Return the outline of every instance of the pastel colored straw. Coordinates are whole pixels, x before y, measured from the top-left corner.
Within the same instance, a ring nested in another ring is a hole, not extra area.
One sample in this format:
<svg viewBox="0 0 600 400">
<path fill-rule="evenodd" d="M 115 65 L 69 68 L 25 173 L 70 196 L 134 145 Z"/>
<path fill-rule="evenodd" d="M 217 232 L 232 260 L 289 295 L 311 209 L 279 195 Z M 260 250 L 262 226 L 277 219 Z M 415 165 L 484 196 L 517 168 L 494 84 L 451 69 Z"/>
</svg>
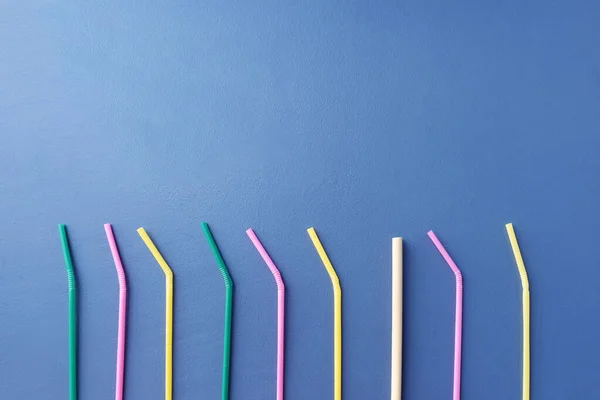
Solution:
<svg viewBox="0 0 600 400">
<path fill-rule="evenodd" d="M 520 249 L 512 223 L 508 223 L 506 228 L 514 255 L 520 277 L 522 288 L 522 307 L 523 329 L 523 367 L 522 390 L 522 400 L 530 400 L 530 297 L 529 282 L 527 273 Z"/>
<path fill-rule="evenodd" d="M 394 237 L 392 240 L 392 334 L 391 357 L 391 400 L 401 400 L 402 372 L 402 340 L 403 318 L 403 268 L 402 237 Z"/>
<path fill-rule="evenodd" d="M 172 400 L 173 373 L 173 304 L 174 278 L 172 270 L 162 256 L 142 226 L 137 231 L 140 236 L 156 260 L 163 271 L 165 276 L 166 299 L 165 306 L 165 400 Z"/>
<path fill-rule="evenodd" d="M 278 295 L 277 310 L 278 314 L 277 333 L 277 393 L 276 400 L 284 400 L 284 336 L 285 314 L 285 286 L 279 270 L 274 263 L 264 247 L 252 229 L 245 231 L 256 248 L 274 277 L 276 283 Z"/>
<path fill-rule="evenodd" d="M 64 224 L 59 224 L 58 226 L 67 273 L 68 283 L 68 290 L 69 326 L 68 330 L 69 334 L 69 400 L 77 400 L 77 286 L 73 264 L 66 228 Z"/>
<path fill-rule="evenodd" d="M 315 230 L 311 227 L 307 231 L 330 277 L 333 286 L 334 302 L 334 400 L 341 400 L 342 396 L 342 292 L 338 277 L 323 247 Z"/>
<path fill-rule="evenodd" d="M 223 361 L 222 384 L 222 400 L 227 400 L 229 396 L 230 364 L 231 342 L 232 309 L 233 295 L 233 283 L 227 267 L 217 245 L 215 240 L 207 223 L 203 222 L 201 225 L 215 258 L 216 258 L 218 266 L 224 280 L 226 296 L 225 299 L 224 348 Z"/>
<path fill-rule="evenodd" d="M 455 342 L 454 365 L 453 399 L 454 400 L 460 400 L 461 372 L 462 335 L 463 305 L 463 280 L 461 272 L 433 231 L 429 231 L 428 234 L 430 238 L 455 275 L 456 283 L 455 328 Z"/>
<path fill-rule="evenodd" d="M 118 325 L 117 348 L 116 375 L 115 396 L 115 400 L 123 400 L 124 372 L 125 363 L 126 319 L 127 286 L 126 277 L 112 228 L 111 224 L 104 224 L 105 231 L 116 269 L 119 285 L 119 306 Z"/>
</svg>

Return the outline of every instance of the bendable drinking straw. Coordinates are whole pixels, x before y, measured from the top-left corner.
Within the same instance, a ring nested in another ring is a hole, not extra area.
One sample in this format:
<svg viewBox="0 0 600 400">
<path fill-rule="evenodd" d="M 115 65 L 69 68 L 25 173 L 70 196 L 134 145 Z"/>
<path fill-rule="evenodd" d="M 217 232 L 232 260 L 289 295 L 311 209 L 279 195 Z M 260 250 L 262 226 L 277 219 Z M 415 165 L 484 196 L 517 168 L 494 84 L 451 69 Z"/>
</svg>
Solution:
<svg viewBox="0 0 600 400">
<path fill-rule="evenodd" d="M 68 282 L 69 322 L 69 400 L 77 400 L 77 287 L 72 259 L 66 228 L 64 224 L 59 224 L 58 226 L 66 267 Z"/>
<path fill-rule="evenodd" d="M 396 237 L 392 239 L 392 334 L 391 357 L 392 362 L 391 369 L 391 400 L 401 400 L 402 370 L 402 329 L 403 323 L 402 319 L 403 309 L 403 280 L 402 247 L 402 238 Z"/>
<path fill-rule="evenodd" d="M 453 400 L 460 400 L 461 373 L 461 360 L 462 338 L 463 291 L 463 280 L 462 275 L 459 269 L 439 240 L 436 236 L 433 231 L 429 231 L 428 235 L 451 269 L 455 276 L 456 282 L 456 297 L 455 320 L 455 343 L 454 366 Z"/>
<path fill-rule="evenodd" d="M 530 299 L 529 282 L 527 273 L 520 249 L 512 223 L 508 223 L 506 228 L 514 255 L 521 281 L 522 287 L 522 307 L 523 329 L 523 365 L 522 400 L 529 400 L 530 396 Z"/>
<path fill-rule="evenodd" d="M 264 247 L 252 229 L 248 229 L 246 232 L 252 242 L 267 265 L 275 280 L 278 292 L 278 301 L 277 305 L 278 309 L 277 339 L 278 339 L 277 348 L 277 400 L 284 400 L 284 335 L 285 313 L 285 286 L 281 276 L 280 272 L 274 263 Z"/>
<path fill-rule="evenodd" d="M 119 285 L 119 305 L 118 328 L 117 354 L 116 369 L 116 377 L 115 400 L 123 400 L 125 353 L 126 313 L 127 288 L 126 277 L 114 235 L 111 224 L 104 224 L 105 231 L 115 265 L 117 273 Z"/>
<path fill-rule="evenodd" d="M 342 297 L 341 288 L 338 277 L 321 243 L 315 230 L 311 227 L 307 231 L 329 275 L 332 283 L 334 296 L 334 400 L 341 400 L 342 390 Z"/>
<path fill-rule="evenodd" d="M 224 281 L 226 294 L 225 303 L 224 346 L 222 381 L 222 400 L 227 400 L 229 396 L 230 364 L 231 340 L 232 305 L 233 297 L 233 283 L 226 265 L 217 245 L 215 240 L 207 223 L 203 222 L 201 225 L 207 239 L 218 264 L 219 269 L 223 277 Z"/>
<path fill-rule="evenodd" d="M 144 229 L 141 226 L 137 231 L 140 236 L 156 260 L 163 271 L 165 276 L 166 294 L 165 321 L 166 325 L 165 344 L 165 400 L 172 400 L 172 393 L 173 375 L 172 377 L 173 361 L 172 355 L 173 347 L 173 303 L 174 279 L 172 271 Z"/>
</svg>

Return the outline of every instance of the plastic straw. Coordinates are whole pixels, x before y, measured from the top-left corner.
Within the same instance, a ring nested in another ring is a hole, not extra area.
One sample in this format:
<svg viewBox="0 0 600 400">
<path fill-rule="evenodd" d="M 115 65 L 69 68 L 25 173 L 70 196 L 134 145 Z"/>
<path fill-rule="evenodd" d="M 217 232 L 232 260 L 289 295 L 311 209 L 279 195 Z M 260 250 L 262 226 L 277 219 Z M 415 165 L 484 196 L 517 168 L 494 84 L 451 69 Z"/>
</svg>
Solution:
<svg viewBox="0 0 600 400">
<path fill-rule="evenodd" d="M 403 310 L 403 271 L 402 238 L 396 237 L 392 239 L 392 334 L 391 357 L 392 362 L 391 367 L 391 400 L 401 400 L 402 372 L 402 344 Z"/>
<path fill-rule="evenodd" d="M 341 400 L 342 396 L 342 293 L 338 277 L 315 231 L 311 226 L 307 231 L 329 275 L 332 283 L 334 296 L 334 400 Z"/>
<path fill-rule="evenodd" d="M 125 359 L 126 321 L 127 284 L 124 270 L 116 242 L 111 224 L 106 223 L 104 227 L 116 269 L 119 285 L 119 305 L 118 328 L 117 353 L 116 372 L 115 400 L 123 400 L 124 374 Z"/>
<path fill-rule="evenodd" d="M 278 298 L 277 309 L 278 313 L 277 334 L 277 400 L 284 400 L 284 336 L 285 314 L 285 286 L 281 276 L 280 272 L 274 263 L 264 247 L 252 229 L 248 229 L 246 232 L 252 242 L 258 251 L 274 277 L 276 283 L 278 294 Z"/>
<path fill-rule="evenodd" d="M 217 245 L 215 240 L 207 223 L 203 222 L 201 225 L 207 239 L 218 264 L 219 269 L 223 277 L 224 281 L 226 294 L 225 303 L 224 346 L 222 381 L 222 400 L 227 400 L 229 396 L 230 364 L 231 342 L 232 307 L 233 295 L 233 283 L 226 265 Z"/>
<path fill-rule="evenodd" d="M 137 231 L 160 266 L 164 273 L 165 277 L 166 292 L 165 315 L 166 331 L 165 338 L 165 400 L 172 400 L 172 391 L 173 377 L 172 373 L 173 367 L 173 360 L 172 356 L 173 346 L 173 303 L 174 279 L 172 271 L 144 229 L 140 227 Z"/>
<path fill-rule="evenodd" d="M 453 400 L 460 400 L 461 373 L 461 360 L 462 338 L 463 291 L 463 280 L 461 272 L 432 230 L 427 233 L 442 256 L 450 267 L 455 276 L 456 282 L 456 297 L 455 320 L 455 343 L 454 366 Z"/>
<path fill-rule="evenodd" d="M 59 224 L 58 226 L 66 267 L 68 282 L 69 332 L 69 400 L 77 400 L 77 286 L 71 254 L 66 228 L 64 224 Z"/>
<path fill-rule="evenodd" d="M 509 223 L 506 228 L 520 276 L 522 287 L 522 307 L 523 329 L 523 357 L 522 400 L 530 400 L 530 294 L 528 277 L 513 225 Z"/>
</svg>

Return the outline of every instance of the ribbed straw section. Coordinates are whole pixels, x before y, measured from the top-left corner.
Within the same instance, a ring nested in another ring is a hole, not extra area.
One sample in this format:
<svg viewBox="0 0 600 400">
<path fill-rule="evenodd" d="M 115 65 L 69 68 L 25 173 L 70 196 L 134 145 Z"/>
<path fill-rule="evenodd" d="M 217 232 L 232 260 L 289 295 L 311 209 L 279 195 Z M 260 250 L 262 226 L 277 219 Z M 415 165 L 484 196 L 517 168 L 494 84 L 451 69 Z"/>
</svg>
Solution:
<svg viewBox="0 0 600 400">
<path fill-rule="evenodd" d="M 68 290 L 71 291 L 76 291 L 76 286 L 75 275 L 73 270 L 67 270 Z"/>
</svg>

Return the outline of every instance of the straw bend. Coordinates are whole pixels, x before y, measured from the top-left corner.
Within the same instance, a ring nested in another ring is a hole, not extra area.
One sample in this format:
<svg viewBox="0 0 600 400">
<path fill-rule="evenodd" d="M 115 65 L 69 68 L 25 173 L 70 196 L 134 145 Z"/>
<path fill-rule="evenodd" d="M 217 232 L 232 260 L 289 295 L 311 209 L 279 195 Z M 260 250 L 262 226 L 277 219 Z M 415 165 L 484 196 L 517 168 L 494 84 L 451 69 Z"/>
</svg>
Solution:
<svg viewBox="0 0 600 400">
<path fill-rule="evenodd" d="M 516 235 L 513 224 L 511 223 L 506 225 L 506 228 L 514 255 L 520 277 L 521 282 L 523 290 L 529 290 L 529 281 L 528 276 L 521 252 Z"/>
<path fill-rule="evenodd" d="M 462 347 L 462 333 L 463 311 L 463 278 L 460 270 L 433 231 L 429 231 L 428 235 L 451 269 L 455 276 L 456 284 L 455 327 L 455 343 L 454 366 L 453 400 L 460 400 L 461 383 L 461 369 Z"/>
<path fill-rule="evenodd" d="M 247 234 L 266 264 L 273 276 L 275 280 L 276 284 L 278 290 L 285 290 L 285 286 L 279 270 L 274 263 L 266 250 L 258 238 L 252 228 L 246 230 Z"/>
<path fill-rule="evenodd" d="M 334 294 L 341 294 L 341 288 L 338 276 L 324 248 L 321 243 L 319 238 L 314 228 L 310 227 L 307 231 L 322 261 L 330 278 L 333 288 Z"/>
<path fill-rule="evenodd" d="M 208 224 L 204 221 L 201 225 L 213 253 L 217 261 L 220 272 L 224 280 L 225 287 L 233 287 L 233 282 L 231 278 L 230 274 L 220 251 Z"/>
<path fill-rule="evenodd" d="M 147 233 L 144 228 L 140 227 L 137 231 L 158 263 L 160 267 L 164 273 L 166 278 L 172 278 L 173 274 L 172 270 L 162 256 Z"/>
</svg>

